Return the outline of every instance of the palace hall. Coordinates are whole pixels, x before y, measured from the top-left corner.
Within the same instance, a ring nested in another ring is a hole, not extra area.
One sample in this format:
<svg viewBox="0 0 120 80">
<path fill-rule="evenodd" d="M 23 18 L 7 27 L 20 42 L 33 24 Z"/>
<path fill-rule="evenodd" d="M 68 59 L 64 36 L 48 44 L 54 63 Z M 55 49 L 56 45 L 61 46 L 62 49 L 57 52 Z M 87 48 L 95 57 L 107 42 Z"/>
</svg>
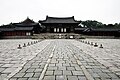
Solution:
<svg viewBox="0 0 120 80">
<path fill-rule="evenodd" d="M 81 21 L 79 20 L 75 20 L 74 16 L 70 17 L 54 17 L 46 16 L 46 19 L 44 20 L 40 20 L 37 22 L 34 21 L 28 17 L 26 17 L 28 18 L 22 21 L 17 23 L 13 23 L 13 22 L 9 24 L 5 25 L 1 25 L 0 28 L 0 38 L 1 38 L 5 36 L 33 36 L 37 34 L 37 35 L 49 33 L 49 34 L 53 33 L 51 34 L 61 34 L 61 33 L 65 35 L 68 34 L 72 33 L 72 36 L 74 33 L 74 35 L 78 34 L 79 35 L 96 36 L 111 36 L 120 37 L 120 29 L 118 28 L 97 28 L 83 27 L 79 25 L 81 25 Z"/>
</svg>

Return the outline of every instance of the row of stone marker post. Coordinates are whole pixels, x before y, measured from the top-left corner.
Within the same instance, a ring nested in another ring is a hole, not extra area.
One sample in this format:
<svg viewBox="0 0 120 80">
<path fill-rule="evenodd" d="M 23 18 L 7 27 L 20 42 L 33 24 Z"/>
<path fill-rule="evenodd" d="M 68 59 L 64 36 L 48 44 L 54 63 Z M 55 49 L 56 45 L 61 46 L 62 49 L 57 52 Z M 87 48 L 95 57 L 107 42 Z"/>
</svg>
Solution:
<svg viewBox="0 0 120 80">
<path fill-rule="evenodd" d="M 33 41 L 26 43 L 22 44 L 24 45 L 22 46 L 19 44 L 17 48 L 20 49 L 22 49 L 22 47 L 26 47 L 37 43 L 41 41 L 42 40 L 37 40 L 39 41 Z"/>
<path fill-rule="evenodd" d="M 97 43 L 95 43 L 87 41 L 81 40 L 82 43 L 88 44 L 95 47 L 103 48 L 103 45 L 101 43 L 99 47 Z"/>
</svg>

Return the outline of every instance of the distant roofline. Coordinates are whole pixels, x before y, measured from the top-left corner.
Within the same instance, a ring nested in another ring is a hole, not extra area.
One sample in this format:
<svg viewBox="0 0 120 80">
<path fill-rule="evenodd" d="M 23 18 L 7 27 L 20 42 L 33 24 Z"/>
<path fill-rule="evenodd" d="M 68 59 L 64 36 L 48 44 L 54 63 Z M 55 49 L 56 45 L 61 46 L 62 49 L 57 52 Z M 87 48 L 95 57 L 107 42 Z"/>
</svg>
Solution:
<svg viewBox="0 0 120 80">
<path fill-rule="evenodd" d="M 25 23 L 27 21 L 31 21 L 29 22 L 34 23 L 36 22 L 32 19 L 30 19 L 27 15 L 27 18 L 20 22 L 18 23 Z"/>
<path fill-rule="evenodd" d="M 52 17 L 47 15 L 46 18 L 47 19 L 48 18 L 59 19 L 65 19 L 68 18 L 66 19 L 73 18 L 74 20 L 74 16 L 68 17 Z"/>
<path fill-rule="evenodd" d="M 39 23 L 77 23 L 77 24 L 81 22 L 76 20 L 75 21 L 74 16 L 68 17 L 51 17 L 47 15 L 45 20 L 39 20 Z"/>
</svg>

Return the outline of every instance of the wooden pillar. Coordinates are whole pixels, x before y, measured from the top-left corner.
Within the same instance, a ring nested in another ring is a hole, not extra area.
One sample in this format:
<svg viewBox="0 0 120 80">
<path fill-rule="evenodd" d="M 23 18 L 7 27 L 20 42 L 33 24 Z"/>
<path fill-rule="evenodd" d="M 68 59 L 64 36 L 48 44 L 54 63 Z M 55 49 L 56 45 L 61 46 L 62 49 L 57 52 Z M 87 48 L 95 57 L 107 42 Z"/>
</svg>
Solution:
<svg viewBox="0 0 120 80">
<path fill-rule="evenodd" d="M 59 32 L 59 28 L 57 28 L 57 32 Z"/>
<path fill-rule="evenodd" d="M 54 32 L 58 31 L 57 30 L 57 28 L 54 28 Z"/>
<path fill-rule="evenodd" d="M 72 27 L 71 25 L 70 30 L 69 32 L 73 32 L 74 30 L 73 29 L 73 25 Z"/>
<path fill-rule="evenodd" d="M 50 26 L 47 26 L 47 32 L 50 32 Z"/>
<path fill-rule="evenodd" d="M 66 33 L 66 29 L 65 27 L 63 31 Z"/>
</svg>

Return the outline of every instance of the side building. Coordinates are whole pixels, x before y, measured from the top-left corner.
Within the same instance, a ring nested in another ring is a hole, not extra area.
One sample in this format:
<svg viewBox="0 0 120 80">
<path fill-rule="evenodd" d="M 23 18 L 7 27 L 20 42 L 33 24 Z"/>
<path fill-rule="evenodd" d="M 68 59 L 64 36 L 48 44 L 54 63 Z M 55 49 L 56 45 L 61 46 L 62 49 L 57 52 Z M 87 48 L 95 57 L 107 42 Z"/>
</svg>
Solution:
<svg viewBox="0 0 120 80">
<path fill-rule="evenodd" d="M 40 23 L 37 23 L 32 20 L 28 18 L 23 21 L 18 23 L 11 23 L 7 25 L 4 25 L 0 26 L 0 35 L 1 37 L 8 36 L 30 36 L 34 34 L 35 33 L 36 34 L 40 33 L 41 28 L 39 24 Z"/>
<path fill-rule="evenodd" d="M 87 28 L 83 27 L 85 28 L 75 28 L 75 33 L 81 34 L 89 36 L 109 36 L 120 37 L 120 28 L 113 28 L 115 27 L 111 28 L 89 28 L 85 27 Z"/>
</svg>

